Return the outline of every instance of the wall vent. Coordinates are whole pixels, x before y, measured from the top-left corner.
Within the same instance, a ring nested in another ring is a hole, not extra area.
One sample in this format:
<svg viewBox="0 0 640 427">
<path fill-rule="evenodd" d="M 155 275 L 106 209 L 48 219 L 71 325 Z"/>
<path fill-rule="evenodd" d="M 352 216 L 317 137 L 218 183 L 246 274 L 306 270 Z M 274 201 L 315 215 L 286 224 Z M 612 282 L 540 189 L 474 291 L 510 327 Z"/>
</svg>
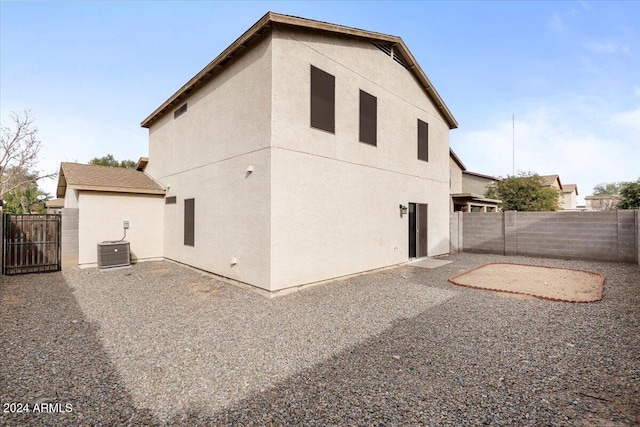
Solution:
<svg viewBox="0 0 640 427">
<path fill-rule="evenodd" d="M 400 56 L 394 51 L 393 57 L 394 61 L 395 61 L 399 64 L 403 66 L 404 68 L 408 68 L 406 64 Z"/>
<path fill-rule="evenodd" d="M 101 269 L 108 268 L 130 266 L 130 243 L 122 241 L 105 241 L 97 244 L 97 253 L 98 267 Z"/>
<path fill-rule="evenodd" d="M 187 103 L 185 103 L 174 111 L 174 119 L 178 118 L 180 115 L 184 114 L 187 110 Z"/>
<path fill-rule="evenodd" d="M 372 43 L 375 47 L 390 57 L 399 64 L 406 68 L 408 68 L 406 64 L 402 58 L 391 45 L 387 45 L 375 43 Z"/>
<path fill-rule="evenodd" d="M 372 44 L 381 51 L 390 56 L 392 55 L 392 47 L 389 45 L 385 45 L 374 43 Z"/>
</svg>

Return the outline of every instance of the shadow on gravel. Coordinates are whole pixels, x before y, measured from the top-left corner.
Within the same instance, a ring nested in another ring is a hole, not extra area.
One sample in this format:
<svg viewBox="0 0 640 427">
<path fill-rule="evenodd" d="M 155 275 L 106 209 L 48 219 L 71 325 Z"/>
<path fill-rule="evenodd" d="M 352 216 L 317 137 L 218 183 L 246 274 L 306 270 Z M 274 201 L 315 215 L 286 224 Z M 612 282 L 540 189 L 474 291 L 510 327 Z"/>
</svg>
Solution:
<svg viewBox="0 0 640 427">
<path fill-rule="evenodd" d="M 154 419 L 149 414 L 135 409 L 130 396 L 121 385 L 115 368 L 105 352 L 97 335 L 96 327 L 87 321 L 74 298 L 73 291 L 65 281 L 61 273 L 48 273 L 16 276 L 0 276 L 0 401 L 2 405 L 0 416 L 0 425 L 141 425 Z M 14 413 L 25 406 L 16 406 L 9 403 L 29 404 L 29 413 Z"/>
<path fill-rule="evenodd" d="M 188 413 L 168 421 L 172 425 L 469 425 L 635 425 L 639 421 L 640 381 L 637 356 L 640 306 L 637 290 L 632 292 L 633 298 L 613 304 L 581 305 L 534 300 L 511 299 L 468 289 L 457 301 L 448 301 L 413 318 L 399 321 L 383 333 L 366 340 L 363 344 L 345 351 L 268 389 L 215 414 Z M 620 335 L 613 344 L 609 339 L 613 333 Z M 617 317 L 612 309 L 626 313 Z"/>
</svg>

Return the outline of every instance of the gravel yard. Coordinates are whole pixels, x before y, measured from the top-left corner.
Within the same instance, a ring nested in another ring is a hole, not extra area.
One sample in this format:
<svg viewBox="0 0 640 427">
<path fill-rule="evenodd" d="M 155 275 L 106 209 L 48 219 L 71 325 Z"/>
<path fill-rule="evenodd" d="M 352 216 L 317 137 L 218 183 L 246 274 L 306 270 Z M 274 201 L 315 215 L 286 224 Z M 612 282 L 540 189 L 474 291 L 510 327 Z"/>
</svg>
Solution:
<svg viewBox="0 0 640 427">
<path fill-rule="evenodd" d="M 126 269 L 102 272 L 90 269 L 36 275 L 0 276 L 0 382 L 0 425 L 398 425 L 545 425 L 610 426 L 640 424 L 640 270 L 637 265 L 464 254 L 447 257 L 453 263 L 434 269 L 404 266 L 321 285 L 294 294 L 270 300 L 170 262 L 148 262 Z M 454 286 L 446 281 L 449 277 L 486 262 L 511 262 L 590 270 L 606 276 L 603 300 L 588 304 L 552 302 Z M 18 406 L 9 403 L 29 404 L 30 413 L 17 415 Z"/>
</svg>

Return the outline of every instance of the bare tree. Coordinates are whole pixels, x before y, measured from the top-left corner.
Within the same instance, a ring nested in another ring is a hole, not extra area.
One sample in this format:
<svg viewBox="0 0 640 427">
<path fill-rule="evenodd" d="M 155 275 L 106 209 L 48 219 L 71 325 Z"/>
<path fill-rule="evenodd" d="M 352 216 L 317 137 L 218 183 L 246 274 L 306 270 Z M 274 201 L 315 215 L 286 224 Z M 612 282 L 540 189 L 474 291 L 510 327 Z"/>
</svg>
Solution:
<svg viewBox="0 0 640 427">
<path fill-rule="evenodd" d="M 22 187 L 30 183 L 34 183 L 44 178 L 55 177 L 58 173 L 43 173 L 35 169 L 38 162 L 38 155 L 41 148 L 41 142 L 38 138 L 38 130 L 29 111 L 11 112 L 12 126 L 2 125 L 1 131 L 0 154 L 0 199 L 5 194 Z"/>
</svg>

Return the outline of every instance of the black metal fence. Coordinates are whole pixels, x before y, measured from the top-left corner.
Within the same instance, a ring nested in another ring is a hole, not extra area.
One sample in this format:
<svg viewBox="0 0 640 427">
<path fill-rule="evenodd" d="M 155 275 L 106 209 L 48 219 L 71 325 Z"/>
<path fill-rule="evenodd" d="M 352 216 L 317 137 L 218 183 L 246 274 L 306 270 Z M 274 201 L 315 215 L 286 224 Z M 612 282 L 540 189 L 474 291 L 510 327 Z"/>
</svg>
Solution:
<svg viewBox="0 0 640 427">
<path fill-rule="evenodd" d="M 2 274 L 6 275 L 60 271 L 61 267 L 61 215 L 57 214 L 2 214 Z"/>
</svg>

